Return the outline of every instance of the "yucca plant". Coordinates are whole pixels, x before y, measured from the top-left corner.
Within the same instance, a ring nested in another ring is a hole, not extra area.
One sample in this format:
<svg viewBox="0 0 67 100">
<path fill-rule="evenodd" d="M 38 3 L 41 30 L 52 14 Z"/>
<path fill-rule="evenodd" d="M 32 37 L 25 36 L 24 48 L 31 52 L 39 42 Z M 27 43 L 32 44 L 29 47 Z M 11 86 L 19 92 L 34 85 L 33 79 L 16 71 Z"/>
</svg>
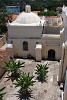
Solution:
<svg viewBox="0 0 67 100">
<path fill-rule="evenodd" d="M 30 88 L 30 86 L 33 86 L 35 81 L 31 80 L 33 79 L 33 76 L 30 76 L 28 72 L 28 74 L 24 73 L 21 75 L 20 74 L 20 79 L 19 77 L 16 84 L 15 82 L 16 87 L 20 87 L 19 93 L 20 92 L 22 94 L 27 94 L 29 92 Z"/>
<path fill-rule="evenodd" d="M 3 99 L 5 93 L 2 91 L 6 88 L 4 87 L 0 89 L 0 100 L 4 100 Z"/>
<path fill-rule="evenodd" d="M 6 62 L 6 70 L 7 70 L 9 74 L 10 72 L 12 76 L 17 76 L 15 75 L 19 74 L 21 66 L 26 62 L 20 63 L 20 61 L 16 62 L 12 59 L 11 58 L 7 64 Z"/>
<path fill-rule="evenodd" d="M 43 80 L 44 82 L 47 76 L 48 70 L 47 63 L 46 65 L 38 64 L 37 64 L 36 68 L 37 66 L 36 72 L 38 79 L 43 82 Z"/>
</svg>

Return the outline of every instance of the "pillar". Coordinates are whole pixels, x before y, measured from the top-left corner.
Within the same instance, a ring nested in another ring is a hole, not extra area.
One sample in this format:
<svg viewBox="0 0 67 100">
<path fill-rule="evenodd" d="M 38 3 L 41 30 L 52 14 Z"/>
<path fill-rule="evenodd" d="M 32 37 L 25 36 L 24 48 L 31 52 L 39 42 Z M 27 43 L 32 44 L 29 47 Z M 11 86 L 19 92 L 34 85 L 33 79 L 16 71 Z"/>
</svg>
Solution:
<svg viewBox="0 0 67 100">
<path fill-rule="evenodd" d="M 60 84 L 63 80 L 63 79 L 62 76 L 63 78 L 63 74 L 64 62 L 64 51 L 65 53 L 64 49 L 65 51 L 65 46 L 63 42 L 62 47 L 62 51 L 60 63 L 59 68 L 59 74 L 58 81 Z"/>
<path fill-rule="evenodd" d="M 66 71 L 66 75 L 65 82 L 64 93 L 64 100 L 67 100 L 67 69 Z"/>
<path fill-rule="evenodd" d="M 41 56 L 42 49 L 42 45 L 41 44 L 37 44 L 35 50 L 36 57 L 36 61 L 41 61 L 42 57 L 41 58 L 42 54 Z"/>
</svg>

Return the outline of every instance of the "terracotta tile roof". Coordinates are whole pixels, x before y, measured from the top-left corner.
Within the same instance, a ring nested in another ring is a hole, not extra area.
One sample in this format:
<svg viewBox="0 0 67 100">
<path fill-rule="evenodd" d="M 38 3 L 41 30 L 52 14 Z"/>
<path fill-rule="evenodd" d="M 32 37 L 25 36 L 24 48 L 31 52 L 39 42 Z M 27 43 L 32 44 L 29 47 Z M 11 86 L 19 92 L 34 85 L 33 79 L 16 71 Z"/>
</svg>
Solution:
<svg viewBox="0 0 67 100">
<path fill-rule="evenodd" d="M 38 12 L 41 12 L 39 11 L 34 11 L 32 12 L 38 15 Z"/>
<path fill-rule="evenodd" d="M 0 61 L 5 59 L 9 54 L 10 53 L 6 50 L 0 50 Z"/>
<path fill-rule="evenodd" d="M 14 14 L 12 16 L 12 21 L 15 21 L 18 15 Z"/>
<path fill-rule="evenodd" d="M 44 16 L 47 18 L 60 18 L 60 16 Z"/>
</svg>

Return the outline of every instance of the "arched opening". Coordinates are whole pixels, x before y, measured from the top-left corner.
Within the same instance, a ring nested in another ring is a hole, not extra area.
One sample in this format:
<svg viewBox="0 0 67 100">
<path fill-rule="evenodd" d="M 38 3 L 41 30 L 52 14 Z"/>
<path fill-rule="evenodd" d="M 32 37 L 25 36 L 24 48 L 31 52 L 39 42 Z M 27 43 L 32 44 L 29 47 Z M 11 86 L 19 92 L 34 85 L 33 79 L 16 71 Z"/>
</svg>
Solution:
<svg viewBox="0 0 67 100">
<path fill-rule="evenodd" d="M 28 51 L 28 42 L 24 41 L 23 44 L 23 49 L 24 51 Z"/>
<path fill-rule="evenodd" d="M 51 49 L 48 51 L 48 59 L 53 59 L 51 60 L 55 59 L 55 50 Z"/>
</svg>

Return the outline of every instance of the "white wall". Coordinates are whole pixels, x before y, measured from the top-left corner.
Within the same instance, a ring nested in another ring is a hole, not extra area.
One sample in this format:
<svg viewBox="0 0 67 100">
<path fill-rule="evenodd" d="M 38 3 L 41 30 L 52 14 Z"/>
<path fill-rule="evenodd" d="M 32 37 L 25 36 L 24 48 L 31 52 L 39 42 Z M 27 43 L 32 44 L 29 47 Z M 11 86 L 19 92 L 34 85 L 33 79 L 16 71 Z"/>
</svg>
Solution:
<svg viewBox="0 0 67 100">
<path fill-rule="evenodd" d="M 60 60 L 61 56 L 61 49 L 60 40 L 60 36 L 58 34 L 57 38 L 55 35 L 50 37 L 50 35 L 42 37 L 42 42 L 41 40 L 42 44 L 42 57 L 46 59 L 47 57 L 48 59 L 48 51 L 51 49 L 55 50 L 55 58 L 58 60 Z"/>
<path fill-rule="evenodd" d="M 61 44 L 60 40 L 60 36 L 59 35 L 56 37 L 48 37 L 50 36 L 46 37 L 47 36 L 40 38 L 42 39 L 9 39 L 9 42 L 13 41 L 14 48 L 14 52 L 15 56 L 26 57 L 27 57 L 28 54 L 31 54 L 35 59 L 36 55 L 35 50 L 36 44 L 37 42 L 42 45 L 42 58 L 47 58 L 48 56 L 48 51 L 51 49 L 55 50 L 56 56 L 55 57 L 58 61 L 60 59 L 61 55 L 61 46 L 60 42 Z M 28 42 L 28 49 L 29 47 L 28 51 L 24 51 L 23 48 L 23 42 L 26 41 Z"/>
<path fill-rule="evenodd" d="M 44 26 L 44 30 L 43 33 L 46 34 L 60 34 L 60 29 L 63 29 L 61 27 L 55 26 Z"/>
<path fill-rule="evenodd" d="M 67 10 L 66 12 L 67 8 L 67 7 L 63 7 L 62 11 L 62 15 L 64 24 L 64 29 L 65 41 L 67 40 Z"/>
<path fill-rule="evenodd" d="M 8 25 L 8 38 L 41 38 L 42 32 L 42 26 L 12 26 Z"/>
<path fill-rule="evenodd" d="M 12 40 L 13 42 L 14 48 L 14 52 L 15 56 L 26 57 L 27 57 L 28 54 L 31 54 L 35 59 L 36 55 L 35 51 L 36 43 L 36 42 L 40 43 L 42 46 L 42 58 L 47 58 L 48 56 L 48 51 L 51 49 L 55 50 L 56 54 L 56 57 L 55 57 L 58 61 L 60 59 L 61 53 L 60 55 L 61 51 L 61 47 L 60 32 L 60 28 L 58 34 L 60 35 L 55 35 L 54 33 L 58 33 L 53 29 L 53 35 L 52 33 L 49 29 L 48 27 L 47 29 L 49 32 L 49 34 L 42 34 L 42 26 L 12 26 L 8 25 L 8 40 L 10 44 Z M 23 51 L 23 42 L 26 41 L 28 42 L 28 46 L 29 50 L 27 51 Z M 47 36 L 44 36 L 45 35 Z"/>
<path fill-rule="evenodd" d="M 35 52 L 36 42 L 41 43 L 41 40 L 39 39 L 10 39 L 10 41 L 13 41 L 14 48 L 14 52 L 15 56 L 26 57 L 27 57 L 28 54 L 31 54 L 34 58 L 35 56 Z M 28 42 L 28 51 L 24 51 L 23 48 L 23 42 L 26 41 Z"/>
</svg>

